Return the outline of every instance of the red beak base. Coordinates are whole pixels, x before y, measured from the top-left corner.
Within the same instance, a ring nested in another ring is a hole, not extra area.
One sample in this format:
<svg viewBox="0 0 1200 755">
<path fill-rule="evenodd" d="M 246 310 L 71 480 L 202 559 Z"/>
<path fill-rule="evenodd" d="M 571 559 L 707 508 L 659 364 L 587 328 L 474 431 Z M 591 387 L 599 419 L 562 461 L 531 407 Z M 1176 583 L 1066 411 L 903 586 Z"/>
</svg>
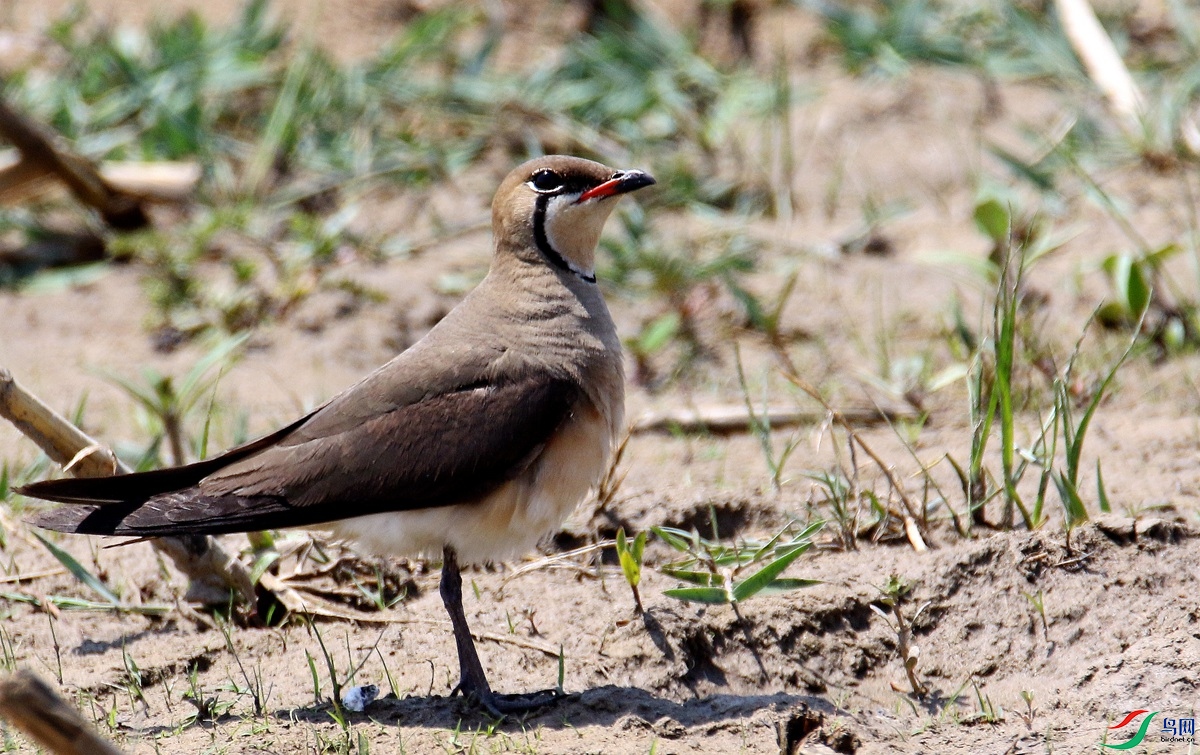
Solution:
<svg viewBox="0 0 1200 755">
<path fill-rule="evenodd" d="M 631 192 L 655 183 L 655 179 L 645 172 L 637 170 L 630 170 L 617 173 L 610 179 L 584 192 L 576 202 L 581 203 L 593 199 L 600 199 Z"/>
</svg>

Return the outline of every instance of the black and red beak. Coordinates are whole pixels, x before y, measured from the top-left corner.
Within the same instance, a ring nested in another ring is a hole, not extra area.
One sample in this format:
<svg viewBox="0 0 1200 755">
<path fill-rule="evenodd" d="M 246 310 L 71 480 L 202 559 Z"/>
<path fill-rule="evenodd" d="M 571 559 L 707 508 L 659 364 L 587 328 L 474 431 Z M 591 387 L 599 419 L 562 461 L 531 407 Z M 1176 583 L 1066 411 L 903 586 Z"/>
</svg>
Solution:
<svg viewBox="0 0 1200 755">
<path fill-rule="evenodd" d="M 625 194 L 656 183 L 655 179 L 647 173 L 639 170 L 618 171 L 608 180 L 584 192 L 576 202 L 581 203 L 593 199 L 600 199 Z"/>
</svg>

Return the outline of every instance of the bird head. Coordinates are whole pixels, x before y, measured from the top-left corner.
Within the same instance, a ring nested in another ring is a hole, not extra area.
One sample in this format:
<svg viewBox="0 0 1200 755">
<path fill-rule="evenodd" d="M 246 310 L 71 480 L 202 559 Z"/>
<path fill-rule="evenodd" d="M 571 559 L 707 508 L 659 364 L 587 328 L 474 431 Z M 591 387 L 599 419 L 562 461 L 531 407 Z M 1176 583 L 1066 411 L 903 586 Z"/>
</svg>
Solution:
<svg viewBox="0 0 1200 755">
<path fill-rule="evenodd" d="M 651 175 L 639 170 L 617 170 L 589 160 L 566 156 L 546 156 L 529 161 L 512 171 L 502 183 L 493 202 L 493 225 L 498 247 L 514 249 L 521 257 L 523 251 L 540 256 L 544 262 L 565 270 L 587 281 L 594 281 L 594 254 L 603 226 L 620 196 L 655 183 Z"/>
</svg>

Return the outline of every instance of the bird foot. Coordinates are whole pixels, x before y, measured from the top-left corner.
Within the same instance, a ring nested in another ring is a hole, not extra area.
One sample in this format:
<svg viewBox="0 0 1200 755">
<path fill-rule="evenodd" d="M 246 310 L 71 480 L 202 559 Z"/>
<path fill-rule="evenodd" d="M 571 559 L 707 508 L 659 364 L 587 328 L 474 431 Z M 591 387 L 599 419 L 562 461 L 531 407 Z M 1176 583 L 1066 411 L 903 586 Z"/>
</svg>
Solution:
<svg viewBox="0 0 1200 755">
<path fill-rule="evenodd" d="M 452 696 L 460 694 L 495 718 L 502 718 L 508 715 L 516 715 L 533 712 L 559 703 L 576 695 L 564 693 L 557 689 L 550 689 L 527 693 L 505 694 L 498 694 L 488 690 L 466 689 L 462 683 L 451 692 Z"/>
</svg>

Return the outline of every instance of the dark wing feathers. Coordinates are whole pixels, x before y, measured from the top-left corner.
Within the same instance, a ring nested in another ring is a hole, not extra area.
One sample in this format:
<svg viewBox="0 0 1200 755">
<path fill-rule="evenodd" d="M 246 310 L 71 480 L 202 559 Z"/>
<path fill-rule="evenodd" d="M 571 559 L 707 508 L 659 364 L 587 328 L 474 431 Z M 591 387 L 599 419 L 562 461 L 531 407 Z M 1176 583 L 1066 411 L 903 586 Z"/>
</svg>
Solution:
<svg viewBox="0 0 1200 755">
<path fill-rule="evenodd" d="M 68 532 L 153 536 L 216 533 L 311 525 L 364 514 L 444 506 L 473 500 L 523 472 L 568 415 L 579 396 L 574 383 L 544 375 L 530 375 L 506 381 L 467 387 L 398 406 L 331 435 L 315 437 L 302 432 L 307 418 L 263 439 L 210 460 L 186 467 L 141 474 L 37 483 L 22 490 L 27 495 L 96 505 L 66 507 L 43 513 L 32 521 L 39 526 Z M 93 484 L 97 495 L 88 497 Z"/>
<path fill-rule="evenodd" d="M 66 478 L 44 481 L 17 488 L 16 492 L 32 497 L 63 503 L 84 504 L 111 504 L 126 501 L 143 501 L 154 495 L 189 487 L 217 471 L 274 445 L 313 416 L 315 411 L 280 430 L 211 458 L 188 465 L 133 474 L 87 478 Z"/>
</svg>

